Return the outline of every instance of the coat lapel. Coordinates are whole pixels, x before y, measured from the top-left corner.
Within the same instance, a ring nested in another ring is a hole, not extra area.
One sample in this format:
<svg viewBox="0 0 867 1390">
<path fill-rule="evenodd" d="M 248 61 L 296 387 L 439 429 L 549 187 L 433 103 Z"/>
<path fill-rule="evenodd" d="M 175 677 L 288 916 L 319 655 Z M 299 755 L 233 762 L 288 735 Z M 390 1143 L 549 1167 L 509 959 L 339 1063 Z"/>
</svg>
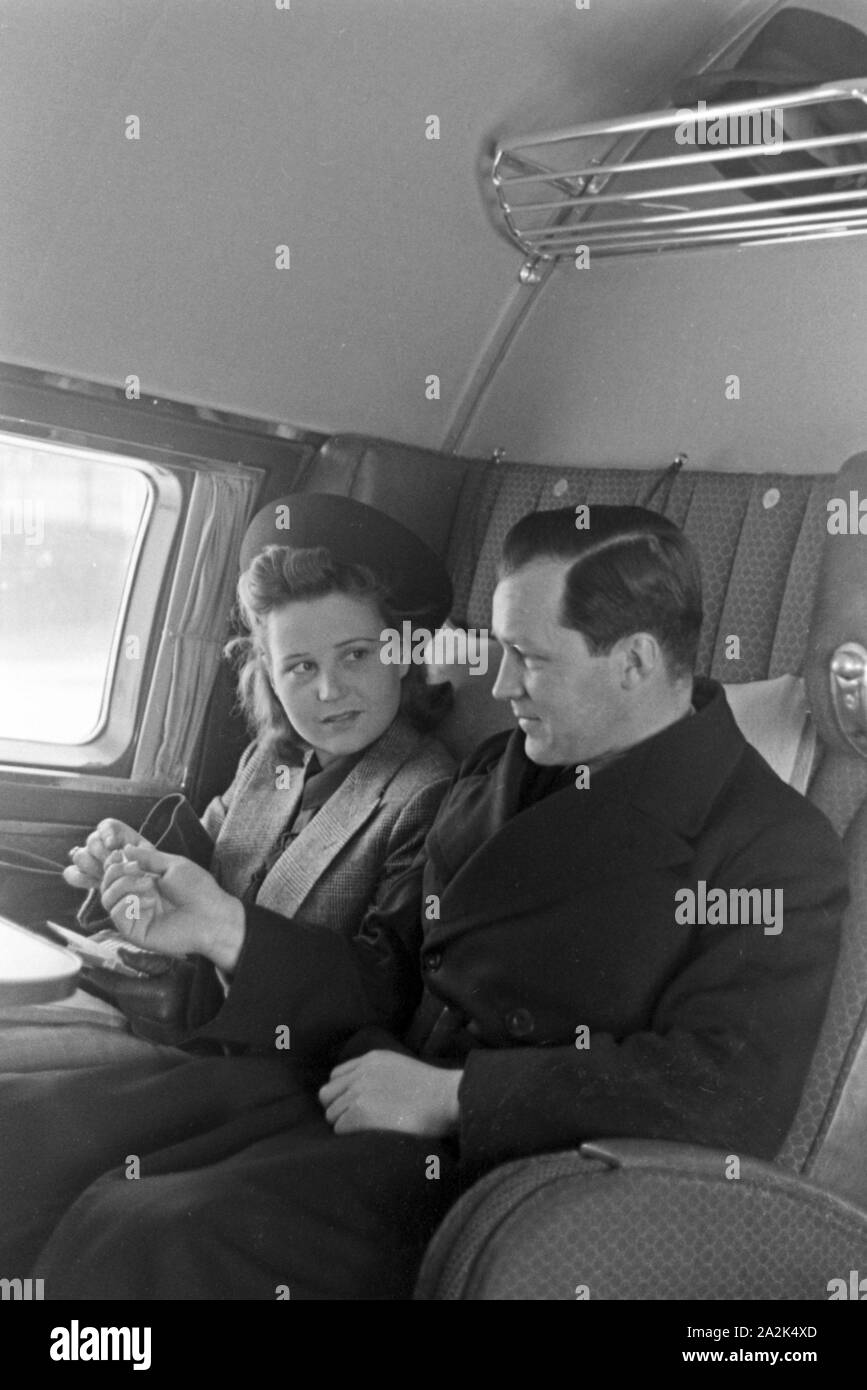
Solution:
<svg viewBox="0 0 867 1390">
<path fill-rule="evenodd" d="M 495 921 L 499 913 L 508 916 L 541 913 L 554 902 L 580 894 L 609 879 L 628 877 L 644 869 L 687 862 L 693 853 L 689 843 L 669 827 L 646 820 L 616 794 L 598 800 L 581 791 L 567 789 L 555 792 L 514 816 L 498 829 L 466 862 L 441 890 L 440 925 L 431 929 L 430 937 L 441 942 L 483 923 Z"/>
<path fill-rule="evenodd" d="M 232 805 L 217 839 L 220 866 L 219 881 L 226 890 L 238 896 L 245 892 L 252 874 L 298 809 L 303 789 L 304 767 L 300 765 L 286 765 L 271 751 L 259 750 L 249 766 L 247 783 Z"/>
<path fill-rule="evenodd" d="M 512 736 L 495 768 L 473 780 L 463 779 L 463 805 L 452 796 L 445 825 L 438 821 L 427 842 L 435 879 L 439 881 L 440 921 L 429 928 L 430 939 L 442 941 L 502 915 L 532 914 L 561 899 L 579 894 L 608 879 L 628 877 L 644 870 L 688 863 L 693 855 L 692 840 L 742 756 L 744 742 L 731 717 L 721 688 L 697 678 L 694 697 L 701 712 L 663 731 L 591 777 L 589 789 L 564 788 L 516 812 L 525 760 L 521 735 Z M 475 851 L 460 860 L 461 815 L 464 827 L 472 826 Z"/>
<path fill-rule="evenodd" d="M 398 770 L 417 749 L 420 737 L 402 718 L 398 718 L 352 769 L 344 781 L 296 839 L 292 841 L 267 876 L 257 897 L 257 904 L 291 915 L 297 911 L 330 864 L 372 816 L 380 802 L 384 791 Z"/>
</svg>

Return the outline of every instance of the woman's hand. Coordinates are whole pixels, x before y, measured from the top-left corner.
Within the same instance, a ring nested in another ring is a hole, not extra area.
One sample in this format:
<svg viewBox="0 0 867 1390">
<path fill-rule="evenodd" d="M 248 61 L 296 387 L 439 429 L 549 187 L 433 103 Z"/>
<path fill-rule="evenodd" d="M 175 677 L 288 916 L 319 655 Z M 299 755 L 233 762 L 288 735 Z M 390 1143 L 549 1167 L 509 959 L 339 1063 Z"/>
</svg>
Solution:
<svg viewBox="0 0 867 1390">
<path fill-rule="evenodd" d="M 235 968 L 246 931 L 243 904 L 220 888 L 210 873 L 181 856 L 165 854 L 145 843 L 109 855 L 102 881 L 101 900 L 119 933 L 137 946 L 174 956 L 202 954 L 228 973 Z"/>
<path fill-rule="evenodd" d="M 116 819 L 104 819 L 87 838 L 84 847 L 74 847 L 68 854 L 73 863 L 63 870 L 63 877 L 68 884 L 77 889 L 91 890 L 100 886 L 108 856 L 115 850 L 122 850 L 127 846 L 145 845 L 150 844 L 139 833 L 126 824 Z"/>
</svg>

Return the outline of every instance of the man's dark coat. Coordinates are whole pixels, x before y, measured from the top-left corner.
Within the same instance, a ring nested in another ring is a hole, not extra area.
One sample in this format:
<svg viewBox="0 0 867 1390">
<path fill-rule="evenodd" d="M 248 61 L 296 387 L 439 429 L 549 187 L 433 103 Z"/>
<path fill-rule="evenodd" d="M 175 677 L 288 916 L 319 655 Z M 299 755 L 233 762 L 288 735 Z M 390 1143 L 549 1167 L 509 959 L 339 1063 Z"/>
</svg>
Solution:
<svg viewBox="0 0 867 1390">
<path fill-rule="evenodd" d="M 254 907 L 229 998 L 199 1035 L 268 1056 L 173 1061 L 161 1075 L 107 1071 L 45 1081 L 36 1102 L 15 1079 L 0 1080 L 0 1124 L 9 1104 L 27 1111 L 30 1134 L 54 1121 L 66 1174 L 45 1197 L 44 1233 L 84 1188 L 33 1272 L 53 1279 L 57 1295 L 164 1297 L 269 1297 L 275 1279 L 320 1298 L 393 1296 L 405 1287 L 424 1240 L 455 1191 L 451 1171 L 442 1185 L 424 1181 L 423 1166 L 433 1152 L 469 1177 L 503 1160 L 618 1134 L 681 1140 L 764 1157 L 775 1154 L 793 1117 L 826 1006 L 847 894 L 843 851 L 823 816 L 778 779 L 739 733 L 718 684 L 697 681 L 694 714 L 623 754 L 578 789 L 570 778 L 539 799 L 540 771 L 525 756 L 520 732 L 490 739 L 461 769 L 427 839 L 419 920 L 419 866 L 394 886 L 353 943 Z M 433 1063 L 464 1067 L 456 1145 L 382 1131 L 336 1137 L 326 1128 L 312 1089 L 337 1059 L 379 1046 L 402 1047 Z M 782 891 L 782 931 L 766 931 L 767 920 L 735 925 L 679 925 L 676 893 L 724 888 Z M 0 1181 L 25 1197 L 22 1150 L 5 1142 Z M 129 1152 L 151 1152 L 135 1185 L 108 1170 Z M 117 1099 L 109 1117 L 92 1095 L 96 1077 Z M 326 1265 L 344 1270 L 343 1283 L 310 1285 Z M 0 1254 L 40 1242 L 31 1220 L 27 1234 Z M 247 1248 L 247 1264 L 229 1264 L 220 1253 Z M 401 1240 L 412 1253 L 396 1282 L 387 1273 L 401 1263 Z M 275 1039 L 290 1029 L 291 1052 L 275 1055 Z M 76 1132 L 94 1125 L 85 1145 Z"/>
</svg>

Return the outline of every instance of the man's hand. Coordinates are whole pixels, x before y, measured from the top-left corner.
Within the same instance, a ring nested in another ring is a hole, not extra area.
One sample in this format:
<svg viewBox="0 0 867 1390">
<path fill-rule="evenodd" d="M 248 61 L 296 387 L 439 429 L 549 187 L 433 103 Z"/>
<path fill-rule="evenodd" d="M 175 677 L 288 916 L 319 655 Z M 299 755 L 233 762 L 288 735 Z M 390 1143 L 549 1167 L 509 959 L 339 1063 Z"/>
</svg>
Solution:
<svg viewBox="0 0 867 1390">
<path fill-rule="evenodd" d="M 198 952 L 229 973 L 237 963 L 246 927 L 242 903 L 220 888 L 210 873 L 181 856 L 165 854 L 149 845 L 143 844 L 109 855 L 102 883 L 101 900 L 118 931 L 135 945 L 176 957 Z"/>
<path fill-rule="evenodd" d="M 116 819 L 104 819 L 87 838 L 84 847 L 76 847 L 68 852 L 73 863 L 64 869 L 63 878 L 73 888 L 89 890 L 99 888 L 103 875 L 107 858 L 113 851 L 122 850 L 126 847 L 149 843 L 136 831 L 126 824 Z"/>
<path fill-rule="evenodd" d="M 335 1067 L 328 1081 L 318 1093 L 326 1118 L 338 1135 L 372 1129 L 386 1129 L 441 1138 L 457 1129 L 459 1121 L 458 1091 L 463 1071 L 437 1068 L 392 1051 L 375 1050 Z"/>
</svg>

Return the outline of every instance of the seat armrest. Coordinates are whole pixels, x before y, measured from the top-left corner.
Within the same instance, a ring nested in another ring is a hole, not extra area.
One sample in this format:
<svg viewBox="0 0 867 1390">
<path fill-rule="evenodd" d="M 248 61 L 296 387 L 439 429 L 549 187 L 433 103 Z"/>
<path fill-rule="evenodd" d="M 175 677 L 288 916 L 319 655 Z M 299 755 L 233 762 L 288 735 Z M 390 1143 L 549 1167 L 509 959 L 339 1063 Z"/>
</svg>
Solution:
<svg viewBox="0 0 867 1390">
<path fill-rule="evenodd" d="M 650 1299 L 815 1300 L 846 1296 L 854 1272 L 867 1271 L 867 1212 L 774 1164 L 718 1150 L 651 1140 L 613 1139 L 585 1143 L 579 1150 L 519 1160 L 499 1167 L 472 1187 L 451 1210 L 428 1248 L 415 1293 L 416 1300 L 499 1300 Z"/>
</svg>

